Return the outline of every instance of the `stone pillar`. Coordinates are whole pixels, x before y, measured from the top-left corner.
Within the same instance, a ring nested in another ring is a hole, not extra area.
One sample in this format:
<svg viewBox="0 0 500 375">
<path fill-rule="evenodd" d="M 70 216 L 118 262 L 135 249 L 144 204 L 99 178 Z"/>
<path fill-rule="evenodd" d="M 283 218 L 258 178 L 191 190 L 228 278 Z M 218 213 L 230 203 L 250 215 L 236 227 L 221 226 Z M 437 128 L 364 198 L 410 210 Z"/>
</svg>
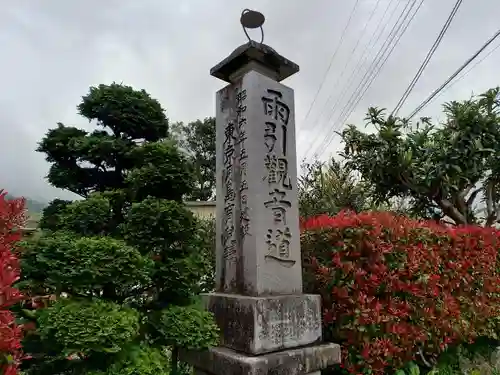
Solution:
<svg viewBox="0 0 500 375">
<path fill-rule="evenodd" d="M 293 90 L 279 82 L 297 72 L 299 67 L 266 45 L 251 41 L 236 49 L 232 54 L 211 70 L 212 75 L 230 83 L 217 93 L 216 107 L 217 189 L 217 231 L 216 292 L 203 296 L 208 309 L 213 312 L 222 333 L 221 346 L 202 353 L 186 352 L 181 357 L 194 366 L 198 374 L 219 375 L 282 375 L 317 374 L 326 366 L 340 362 L 340 347 L 335 344 L 322 344 L 320 296 L 302 294 L 302 277 L 297 186 L 294 97 Z"/>
</svg>

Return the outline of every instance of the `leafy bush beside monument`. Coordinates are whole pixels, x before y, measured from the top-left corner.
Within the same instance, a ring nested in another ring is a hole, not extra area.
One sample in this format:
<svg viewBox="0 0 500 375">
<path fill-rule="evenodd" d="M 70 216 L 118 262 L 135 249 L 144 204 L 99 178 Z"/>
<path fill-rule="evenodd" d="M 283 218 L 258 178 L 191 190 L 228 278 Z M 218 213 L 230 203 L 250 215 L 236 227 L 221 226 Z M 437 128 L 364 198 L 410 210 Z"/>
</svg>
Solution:
<svg viewBox="0 0 500 375">
<path fill-rule="evenodd" d="M 379 375 L 402 367 L 409 361 L 422 358 L 433 359 L 450 346 L 472 341 L 481 336 L 494 337 L 499 328 L 494 324 L 500 315 L 499 233 L 496 229 L 476 227 L 449 228 L 430 222 L 419 222 L 388 213 L 356 213 L 342 212 L 334 217 L 320 216 L 303 222 L 302 247 L 305 271 L 314 274 L 312 289 L 322 295 L 325 312 L 324 319 L 328 340 L 341 343 L 344 349 L 344 365 L 353 373 L 369 369 Z"/>
</svg>

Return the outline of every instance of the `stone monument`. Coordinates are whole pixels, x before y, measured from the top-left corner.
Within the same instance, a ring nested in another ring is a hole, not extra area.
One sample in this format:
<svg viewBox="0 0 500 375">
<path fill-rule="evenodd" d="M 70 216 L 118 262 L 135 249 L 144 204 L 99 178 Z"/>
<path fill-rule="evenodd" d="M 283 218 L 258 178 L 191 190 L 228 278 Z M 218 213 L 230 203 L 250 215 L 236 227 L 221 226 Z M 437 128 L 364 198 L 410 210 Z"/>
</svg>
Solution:
<svg viewBox="0 0 500 375">
<path fill-rule="evenodd" d="M 181 358 L 194 366 L 196 375 L 295 375 L 304 374 L 319 375 L 322 368 L 340 362 L 340 347 L 336 344 L 322 344 L 321 305 L 320 296 L 302 294 L 302 277 L 297 189 L 294 96 L 293 90 L 279 82 L 299 71 L 299 67 L 264 44 L 253 41 L 249 38 L 249 42 L 239 47 L 228 57 L 211 69 L 211 75 L 230 83 L 216 94 L 217 202 L 217 229 L 216 292 L 203 296 L 207 309 L 213 313 L 222 333 L 221 346 L 204 352 L 183 352 Z M 264 16 L 257 12 L 245 10 L 242 16 L 242 26 L 253 28 L 262 27 Z"/>
</svg>

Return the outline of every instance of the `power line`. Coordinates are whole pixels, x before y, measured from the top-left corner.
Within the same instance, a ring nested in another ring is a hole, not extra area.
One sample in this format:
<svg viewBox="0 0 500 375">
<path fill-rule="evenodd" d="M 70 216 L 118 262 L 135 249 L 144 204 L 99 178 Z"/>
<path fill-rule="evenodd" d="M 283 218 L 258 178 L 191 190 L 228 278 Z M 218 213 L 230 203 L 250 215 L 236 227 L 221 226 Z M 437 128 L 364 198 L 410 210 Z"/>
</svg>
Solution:
<svg viewBox="0 0 500 375">
<path fill-rule="evenodd" d="M 356 43 L 349 55 L 345 65 L 340 75 L 334 85 L 334 87 L 337 86 L 337 85 L 339 81 L 343 76 L 347 68 L 352 57 L 357 49 L 360 42 L 362 38 L 366 32 L 368 25 L 373 17 L 379 5 L 381 0 L 377 0 L 377 2 L 372 11 L 368 19 L 365 23 L 364 27 L 359 37 L 358 38 Z M 314 123 L 313 121 L 313 125 L 309 130 L 309 132 L 313 131 L 313 130 L 318 123 L 316 120 Z M 325 82 L 324 80 L 323 83 Z"/>
<path fill-rule="evenodd" d="M 369 41 L 365 46 L 362 55 L 353 71 L 352 71 L 350 76 L 340 95 L 338 95 L 337 100 L 333 106 L 334 109 L 338 104 L 340 100 L 344 95 L 346 91 L 351 84 L 352 80 L 359 71 L 368 58 L 366 55 L 368 49 L 372 44 L 376 36 L 376 43 L 378 41 L 389 24 L 387 22 L 384 27 L 385 28 L 380 29 L 391 5 L 395 0 L 391 0 L 385 10 L 383 15 L 379 21 L 376 29 Z M 323 109 L 314 123 L 313 127 L 317 125 L 328 107 L 330 102 L 333 97 L 335 90 L 333 90 L 327 100 Z M 309 153 L 314 145 L 318 141 L 319 134 L 317 134 L 310 144 L 305 155 Z M 389 21 L 391 19 L 397 9 L 397 3 L 389 17 Z M 344 74 L 341 74 L 333 86 L 335 88 Z"/>
<path fill-rule="evenodd" d="M 313 157 L 317 158 L 320 154 L 322 155 L 325 149 L 329 146 L 335 135 L 336 130 L 341 126 L 344 116 L 348 117 L 373 81 L 378 74 L 381 68 L 390 55 L 409 24 L 409 22 L 400 34 L 400 31 L 415 5 L 417 0 L 415 0 L 411 3 L 407 3 L 396 22 L 389 33 L 384 43 L 379 50 L 374 59 L 348 100 L 341 110 L 340 114 L 335 121 L 331 129 L 323 141 L 317 149 Z M 392 48 L 387 55 L 385 54 L 398 34 L 399 32 L 399 36 Z M 335 111 L 333 108 L 331 114 L 327 122 L 333 117 Z M 384 54 L 387 56 L 380 67 L 380 63 L 384 57 Z"/>
<path fill-rule="evenodd" d="M 489 46 L 500 34 L 500 30 L 498 30 L 491 38 L 487 40 L 485 44 L 475 53 L 456 71 L 439 87 L 410 114 L 407 119 L 409 120 L 412 118 L 420 111 L 441 91 L 464 69 L 473 61 L 477 58 L 479 54 Z"/>
<path fill-rule="evenodd" d="M 395 42 L 391 47 L 389 51 L 385 56 L 382 54 L 379 60 L 375 62 L 376 66 L 372 70 L 366 81 L 361 80 L 359 87 L 362 85 L 361 90 L 354 92 L 334 124 L 328 136 L 324 141 L 322 145 L 321 155 L 325 152 L 335 137 L 336 129 L 340 129 L 350 116 L 380 73 L 383 67 L 403 36 L 424 2 L 424 0 L 421 1 L 397 38 Z M 397 31 L 401 28 L 412 9 L 410 9 L 400 25 Z M 395 34 L 385 49 L 384 53 L 385 53 L 396 36 Z M 380 65 L 381 58 L 383 58 L 383 60 Z M 319 156 L 319 153 L 315 154 Z"/>
<path fill-rule="evenodd" d="M 368 69 L 353 93 L 339 115 L 327 137 L 319 147 L 314 156 L 322 155 L 334 138 L 336 132 L 349 117 L 366 93 L 380 73 L 380 72 L 397 45 L 423 4 L 424 0 L 421 0 L 417 7 L 406 24 L 404 25 L 413 8 L 417 4 L 415 0 L 407 11 L 403 9 L 400 19 L 405 14 L 403 19 L 399 25 L 395 24 L 393 28 L 396 32 L 391 36 L 392 30 L 383 46 L 382 46 L 369 69 Z M 396 41 L 391 45 L 395 38 Z M 380 52 L 382 54 L 379 58 Z M 389 48 L 389 52 L 386 53 Z"/>
<path fill-rule="evenodd" d="M 392 112 L 390 116 L 396 116 L 398 112 L 401 108 L 413 89 L 420 78 L 435 52 L 440 44 L 442 40 L 453 20 L 461 5 L 463 0 L 458 0 L 455 4 L 450 14 L 447 19 L 434 43 L 428 53 L 413 79 L 403 94 L 403 95 Z"/>
<path fill-rule="evenodd" d="M 342 126 L 343 122 L 347 120 L 373 83 L 380 73 L 383 67 L 386 63 L 397 45 L 423 4 L 425 0 L 421 0 L 418 6 L 413 13 L 408 21 L 404 26 L 399 34 L 400 35 L 394 34 L 391 40 L 380 57 L 378 61 L 375 62 L 375 65 L 367 79 L 362 83 L 361 88 L 362 89 L 352 94 L 351 96 L 351 106 L 346 105 L 335 123 L 338 128 Z M 396 31 L 396 34 L 400 30 L 411 11 L 410 9 Z M 396 39 L 395 43 L 391 47 L 391 42 Z M 385 53 L 389 48 L 389 52 L 386 55 Z M 334 133 L 332 133 L 333 138 Z"/>
<path fill-rule="evenodd" d="M 500 44 L 499 44 L 495 47 L 484 56 L 461 75 L 455 80 L 436 95 L 429 103 L 431 102 L 440 96 L 445 92 L 451 88 L 457 83 L 460 81 L 469 73 L 476 67 L 480 64 L 496 51 L 496 50 L 500 48 Z"/>
<path fill-rule="evenodd" d="M 314 147 L 320 136 L 320 135 L 321 134 L 317 133 L 306 152 L 304 155 L 306 158 L 309 153 L 309 152 L 313 151 Z M 410 3 L 407 3 L 404 8 L 402 12 L 400 13 L 396 22 L 389 34 L 390 35 L 394 30 L 399 21 L 408 7 Z M 346 85 L 344 89 L 340 95 L 339 96 L 332 110 L 332 113 L 329 118 L 330 119 L 334 112 L 335 107 L 336 107 L 339 102 L 339 101 L 344 95 L 346 91 L 346 89 L 350 86 Z M 386 27 L 384 27 L 384 28 L 378 36 L 377 41 L 380 39 L 381 34 L 385 31 Z M 392 14 L 391 13 L 391 18 L 397 8 L 397 4 Z M 387 27 L 390 24 L 386 24 Z M 414 2 L 417 0 L 413 0 Z M 379 52 L 380 54 L 380 49 Z"/>
<path fill-rule="evenodd" d="M 345 26 L 342 33 L 338 44 L 330 60 L 329 64 L 317 91 L 304 118 L 302 122 L 304 124 L 308 118 L 315 103 L 330 71 L 332 67 L 333 63 L 338 52 L 343 43 L 344 38 L 348 29 L 350 25 L 354 14 L 360 0 L 356 0 L 355 4 L 351 11 L 348 21 Z"/>
</svg>

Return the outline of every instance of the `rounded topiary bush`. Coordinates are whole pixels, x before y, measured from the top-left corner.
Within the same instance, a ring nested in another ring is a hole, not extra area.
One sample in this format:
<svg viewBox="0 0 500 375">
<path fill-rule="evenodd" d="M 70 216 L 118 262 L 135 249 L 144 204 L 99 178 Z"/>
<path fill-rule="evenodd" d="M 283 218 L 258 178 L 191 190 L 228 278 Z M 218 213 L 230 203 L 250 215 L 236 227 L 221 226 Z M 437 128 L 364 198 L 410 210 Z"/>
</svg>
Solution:
<svg viewBox="0 0 500 375">
<path fill-rule="evenodd" d="M 43 340 L 49 341 L 58 347 L 65 356 L 77 353 L 83 356 L 89 355 L 93 352 L 102 353 L 118 353 L 135 338 L 139 335 L 140 324 L 140 315 L 135 309 L 127 308 L 111 302 L 100 300 L 88 300 L 80 301 L 73 299 L 68 300 L 60 299 L 51 307 L 40 310 L 38 318 L 39 332 Z"/>
<path fill-rule="evenodd" d="M 35 290 L 41 284 L 45 290 L 55 293 L 60 291 L 77 295 L 95 297 L 103 295 L 104 298 L 116 297 L 126 293 L 150 282 L 150 275 L 154 262 L 148 257 L 143 255 L 133 247 L 127 246 L 123 241 L 109 237 L 75 237 L 73 233 L 57 231 L 44 236 L 38 239 L 26 242 L 22 260 L 23 276 L 24 281 L 20 285 L 25 288 Z"/>
<path fill-rule="evenodd" d="M 177 306 L 173 306 L 160 312 L 153 324 L 157 332 L 158 339 L 163 345 L 170 346 L 178 346 L 186 349 L 195 350 L 207 349 L 212 346 L 217 346 L 219 342 L 219 329 L 214 321 L 212 313 L 190 306 L 185 307 Z M 190 335 L 185 334 L 190 331 Z"/>
<path fill-rule="evenodd" d="M 112 365 L 104 371 L 91 371 L 88 375 L 170 375 L 170 361 L 165 351 L 144 345 L 127 348 L 119 355 L 118 355 Z"/>
</svg>

